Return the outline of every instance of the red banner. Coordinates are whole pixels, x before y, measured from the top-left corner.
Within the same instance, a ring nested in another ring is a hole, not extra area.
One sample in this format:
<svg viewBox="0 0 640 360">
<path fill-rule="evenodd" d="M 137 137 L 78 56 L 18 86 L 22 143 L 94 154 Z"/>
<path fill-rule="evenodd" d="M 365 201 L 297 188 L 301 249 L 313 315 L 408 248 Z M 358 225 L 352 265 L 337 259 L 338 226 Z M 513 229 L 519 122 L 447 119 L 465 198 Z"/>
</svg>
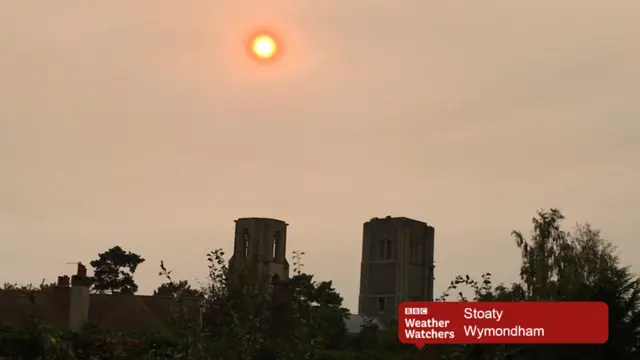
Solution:
<svg viewBox="0 0 640 360">
<path fill-rule="evenodd" d="M 420 348 L 427 344 L 468 344 L 472 343 L 517 344 L 535 343 L 540 344 L 590 344 L 605 343 L 608 339 L 608 304 L 601 302 L 406 302 L 399 305 L 398 328 L 400 341 L 407 344 L 415 344 Z"/>
</svg>

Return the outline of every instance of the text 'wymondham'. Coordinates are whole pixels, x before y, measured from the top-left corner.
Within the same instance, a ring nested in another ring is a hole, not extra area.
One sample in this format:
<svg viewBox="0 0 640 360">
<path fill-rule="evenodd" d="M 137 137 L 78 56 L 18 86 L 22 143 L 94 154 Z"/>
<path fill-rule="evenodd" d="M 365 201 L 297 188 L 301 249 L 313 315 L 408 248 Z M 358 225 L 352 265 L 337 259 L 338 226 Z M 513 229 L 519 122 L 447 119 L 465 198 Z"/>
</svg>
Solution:
<svg viewBox="0 0 640 360">
<path fill-rule="evenodd" d="M 508 328 L 491 328 L 479 327 L 475 325 L 465 325 L 464 328 L 465 335 L 468 337 L 474 337 L 478 339 L 489 337 L 544 337 L 544 328 L 533 328 L 517 326 Z"/>
</svg>

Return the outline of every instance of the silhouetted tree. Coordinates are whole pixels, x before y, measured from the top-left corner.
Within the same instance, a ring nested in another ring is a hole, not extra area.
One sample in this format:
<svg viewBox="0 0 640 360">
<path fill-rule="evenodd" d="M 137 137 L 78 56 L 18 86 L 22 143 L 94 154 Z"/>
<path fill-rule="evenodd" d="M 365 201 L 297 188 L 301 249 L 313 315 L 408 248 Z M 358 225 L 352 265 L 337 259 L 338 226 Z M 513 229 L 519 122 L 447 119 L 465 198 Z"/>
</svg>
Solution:
<svg viewBox="0 0 640 360">
<path fill-rule="evenodd" d="M 328 348 L 335 348 L 344 345 L 346 333 L 345 320 L 349 314 L 348 310 L 342 307 L 343 298 L 334 290 L 331 281 L 314 282 L 313 275 L 301 273 L 291 278 L 290 282 L 294 292 L 294 297 L 298 314 L 308 330 L 310 338 L 308 340 Z"/>
<path fill-rule="evenodd" d="M 236 273 L 230 281 L 227 266 L 220 249 L 209 254 L 210 272 L 210 284 L 204 289 L 205 309 L 203 320 L 204 330 L 221 341 L 221 351 L 232 351 L 234 358 L 247 359 L 289 359 L 312 358 L 310 354 L 325 348 L 338 347 L 342 345 L 346 334 L 345 319 L 348 312 L 342 306 L 342 299 L 332 286 L 331 282 L 314 282 L 313 276 L 299 272 L 290 279 L 271 279 L 271 281 L 256 281 L 245 268 Z M 289 327 L 289 332 L 284 326 Z"/>
<path fill-rule="evenodd" d="M 595 229 L 588 223 L 578 225 L 570 232 L 561 230 L 561 223 L 564 217 L 558 209 L 552 209 L 548 211 L 539 211 L 538 216 L 532 219 L 533 229 L 528 241 L 521 232 L 514 231 L 513 234 L 522 256 L 521 277 L 527 300 L 576 301 L 605 301 L 609 306 L 610 325 L 609 330 L 609 341 L 603 345 L 537 346 L 534 351 L 529 345 L 527 352 L 537 358 L 544 356 L 555 358 L 606 359 L 626 359 L 637 358 L 640 344 L 640 281 L 628 268 L 621 265 L 614 246 L 610 242 L 603 239 L 599 230 Z"/>
<path fill-rule="evenodd" d="M 172 296 L 178 294 L 185 297 L 197 297 L 202 296 L 202 292 L 196 289 L 193 289 L 186 280 L 182 280 L 175 282 L 167 282 L 162 284 L 154 291 L 153 295 L 160 296 Z"/>
<path fill-rule="evenodd" d="M 473 291 L 473 301 L 603 301 L 609 305 L 610 324 L 609 329 L 609 341 L 602 345 L 473 345 L 450 347 L 448 359 L 557 359 L 576 358 L 589 360 L 622 359 L 635 359 L 639 357 L 640 339 L 640 281 L 627 267 L 621 266 L 612 244 L 601 237 L 600 231 L 595 229 L 589 224 L 578 224 L 572 232 L 562 230 L 561 225 L 564 217 L 558 209 L 542 210 L 532 219 L 533 229 L 528 238 L 519 231 L 511 232 L 521 253 L 520 282 L 509 286 L 501 285 L 492 287 L 491 274 L 484 274 L 480 283 L 467 276 L 457 276 L 441 299 L 446 299 L 450 292 L 458 291 L 458 300 L 467 301 L 466 297 L 457 289 L 461 286 L 469 286 Z"/>
<path fill-rule="evenodd" d="M 97 259 L 90 262 L 94 270 L 92 290 L 99 293 L 110 292 L 108 293 L 132 294 L 136 293 L 138 289 L 138 285 L 134 281 L 133 276 L 138 266 L 146 260 L 139 255 L 132 252 L 123 250 L 120 246 L 115 246 L 102 253 L 99 254 Z"/>
<path fill-rule="evenodd" d="M 40 284 L 41 285 L 35 286 L 31 284 L 23 285 L 15 283 L 4 283 L 0 290 L 14 291 L 18 291 L 35 292 L 45 290 L 56 287 L 57 284 L 54 282 L 48 283 L 44 278 Z"/>
</svg>

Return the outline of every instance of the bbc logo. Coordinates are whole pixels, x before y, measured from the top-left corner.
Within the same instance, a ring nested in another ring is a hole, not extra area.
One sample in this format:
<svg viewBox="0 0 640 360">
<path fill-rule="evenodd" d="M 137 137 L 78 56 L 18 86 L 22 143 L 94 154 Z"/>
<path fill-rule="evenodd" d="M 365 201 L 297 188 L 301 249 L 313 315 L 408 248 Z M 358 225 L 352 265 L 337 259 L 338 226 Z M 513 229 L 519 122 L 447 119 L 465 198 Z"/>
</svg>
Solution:
<svg viewBox="0 0 640 360">
<path fill-rule="evenodd" d="M 428 313 L 428 308 L 424 307 L 420 308 L 409 308 L 409 307 L 404 310 L 405 315 L 427 315 Z"/>
</svg>

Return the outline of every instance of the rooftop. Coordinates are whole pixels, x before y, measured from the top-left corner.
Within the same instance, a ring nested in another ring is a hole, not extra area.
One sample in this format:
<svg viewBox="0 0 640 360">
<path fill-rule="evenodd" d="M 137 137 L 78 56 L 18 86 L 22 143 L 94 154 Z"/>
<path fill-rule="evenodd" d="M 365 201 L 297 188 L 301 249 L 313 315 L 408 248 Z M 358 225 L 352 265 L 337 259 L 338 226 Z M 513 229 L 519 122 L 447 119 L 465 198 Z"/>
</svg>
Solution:
<svg viewBox="0 0 640 360">
<path fill-rule="evenodd" d="M 272 218 L 258 217 L 246 217 L 244 218 L 239 218 L 233 221 L 236 221 L 234 222 L 242 221 L 246 221 L 250 220 L 257 221 L 266 221 L 275 222 L 284 223 L 287 225 L 285 221 L 277 219 Z"/>
<path fill-rule="evenodd" d="M 371 220 L 366 223 L 376 222 L 393 221 L 405 221 L 418 223 L 427 225 L 426 224 L 428 223 L 421 221 L 417 220 L 406 217 L 397 217 L 387 216 L 383 218 L 380 218 L 376 217 L 369 219 Z"/>
<path fill-rule="evenodd" d="M 156 296 L 115 295 L 89 294 L 89 307 L 88 322 L 113 331 L 151 331 L 165 334 L 170 333 L 173 326 L 173 311 L 174 299 L 170 297 Z M 0 324 L 11 327 L 20 327 L 27 324 L 34 315 L 39 317 L 46 323 L 54 327 L 65 328 L 69 325 L 70 293 L 70 288 L 62 288 L 58 287 L 34 293 L 31 297 L 22 292 L 9 290 L 0 291 Z M 200 299 L 195 298 L 183 299 L 183 303 L 191 318 L 200 318 Z"/>
</svg>

